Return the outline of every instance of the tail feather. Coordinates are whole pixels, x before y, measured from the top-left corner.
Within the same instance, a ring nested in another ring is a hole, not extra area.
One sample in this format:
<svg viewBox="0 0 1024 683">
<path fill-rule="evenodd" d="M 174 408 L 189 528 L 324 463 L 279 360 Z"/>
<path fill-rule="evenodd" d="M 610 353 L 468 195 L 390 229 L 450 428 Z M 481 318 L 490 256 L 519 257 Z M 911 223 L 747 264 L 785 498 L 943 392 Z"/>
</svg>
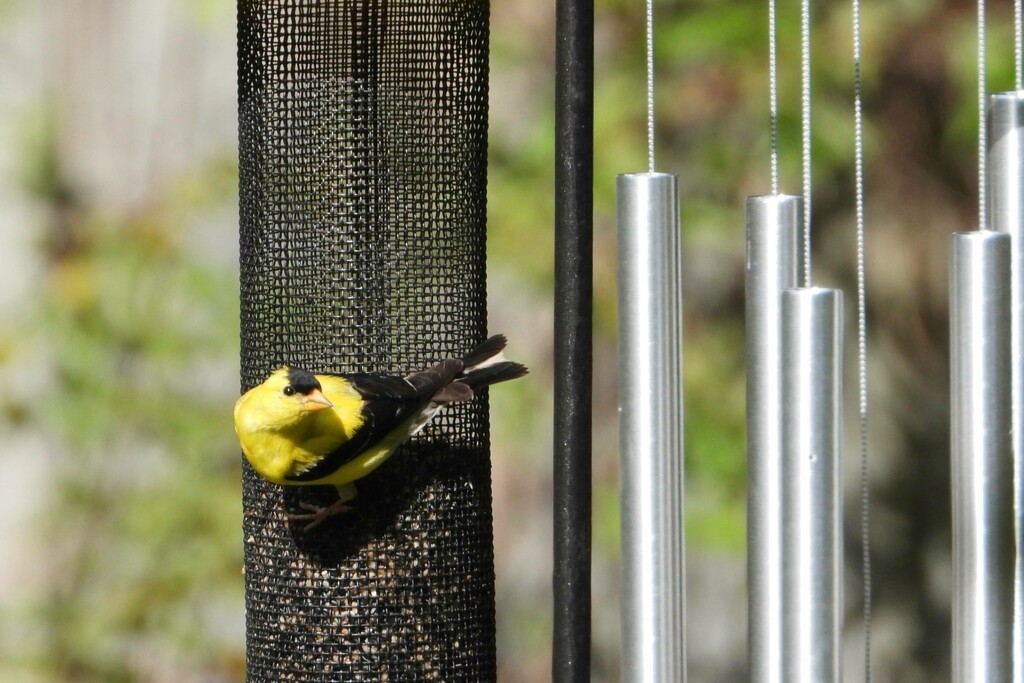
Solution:
<svg viewBox="0 0 1024 683">
<path fill-rule="evenodd" d="M 492 359 L 500 354 L 507 344 L 506 336 L 498 334 L 491 337 L 479 345 L 467 354 L 462 360 L 464 366 L 468 371 Z"/>
<path fill-rule="evenodd" d="M 509 361 L 504 361 L 475 369 L 465 373 L 457 378 L 456 381 L 467 385 L 475 391 L 493 384 L 518 378 L 527 374 L 528 370 L 524 365 Z"/>
<path fill-rule="evenodd" d="M 443 404 L 453 402 L 465 401 L 473 398 L 474 394 L 473 390 L 469 386 L 457 381 L 453 381 L 436 393 L 431 399 L 432 402 Z"/>
<path fill-rule="evenodd" d="M 517 378 L 529 373 L 524 365 L 506 360 L 502 352 L 508 341 L 503 335 L 494 335 L 471 351 L 459 361 L 446 361 L 450 363 L 460 363 L 460 373 L 435 394 L 431 400 L 436 403 L 447 403 L 468 400 L 472 398 L 475 392 L 489 385 Z"/>
<path fill-rule="evenodd" d="M 450 359 L 441 362 L 427 370 L 411 374 L 405 377 L 405 381 L 418 392 L 422 393 L 430 387 L 444 387 L 450 384 L 459 375 L 463 372 L 464 364 L 460 360 Z"/>
</svg>

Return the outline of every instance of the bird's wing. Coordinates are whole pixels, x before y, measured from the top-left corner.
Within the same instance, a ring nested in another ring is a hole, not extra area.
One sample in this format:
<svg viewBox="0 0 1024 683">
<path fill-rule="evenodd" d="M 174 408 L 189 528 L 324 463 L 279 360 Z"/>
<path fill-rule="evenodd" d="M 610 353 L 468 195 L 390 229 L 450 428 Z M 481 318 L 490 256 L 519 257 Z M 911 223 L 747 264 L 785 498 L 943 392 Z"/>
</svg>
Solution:
<svg viewBox="0 0 1024 683">
<path fill-rule="evenodd" d="M 448 359 L 428 370 L 412 374 L 406 377 L 364 373 L 357 373 L 341 375 L 361 397 L 363 422 L 346 442 L 299 473 L 288 477 L 291 481 L 310 482 L 325 478 L 385 438 L 397 429 L 414 422 L 424 409 L 462 370 L 462 361 Z"/>
</svg>

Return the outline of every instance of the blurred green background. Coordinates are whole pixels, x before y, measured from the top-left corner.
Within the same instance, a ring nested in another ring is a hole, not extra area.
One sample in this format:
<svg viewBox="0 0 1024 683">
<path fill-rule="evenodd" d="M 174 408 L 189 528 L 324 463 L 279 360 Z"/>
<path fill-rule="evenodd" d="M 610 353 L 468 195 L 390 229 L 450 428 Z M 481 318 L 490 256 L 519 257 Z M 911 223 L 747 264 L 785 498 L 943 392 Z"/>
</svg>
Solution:
<svg viewBox="0 0 1024 683">
<path fill-rule="evenodd" d="M 229 416 L 238 391 L 237 198 L 234 3 L 229 0 L 0 0 L 0 464 L 0 681 L 237 681 L 244 674 L 244 612 L 241 569 L 240 459 Z M 877 681 L 948 681 L 950 571 L 946 247 L 950 232 L 976 227 L 975 5 L 971 2 L 867 1 L 863 10 L 866 137 L 872 464 Z M 766 3 L 761 0 L 656 2 L 658 168 L 680 174 L 685 248 L 689 667 L 694 681 L 745 680 L 743 254 L 744 196 L 769 192 Z M 493 3 L 489 204 L 490 328 L 511 334 L 510 354 L 532 367 L 531 379 L 492 392 L 499 680 L 523 683 L 550 679 L 551 430 L 554 3 L 506 0 Z M 642 2 L 597 1 L 595 151 L 594 681 L 618 681 L 618 548 L 615 320 L 614 175 L 646 168 Z M 814 8 L 814 272 L 816 283 L 854 289 L 851 6 L 831 3 Z M 800 191 L 798 3 L 779 6 L 782 190 Z M 847 432 L 847 676 L 861 677 L 857 460 L 851 352 Z M 990 84 L 995 90 L 1012 87 L 1012 7 L 1003 2 L 990 8 Z"/>
</svg>

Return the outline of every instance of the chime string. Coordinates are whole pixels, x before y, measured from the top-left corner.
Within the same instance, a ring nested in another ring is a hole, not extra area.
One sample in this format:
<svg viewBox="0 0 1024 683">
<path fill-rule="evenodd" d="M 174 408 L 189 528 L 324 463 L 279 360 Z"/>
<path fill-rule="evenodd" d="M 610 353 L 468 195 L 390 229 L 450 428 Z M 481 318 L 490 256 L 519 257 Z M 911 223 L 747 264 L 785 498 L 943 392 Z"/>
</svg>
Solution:
<svg viewBox="0 0 1024 683">
<path fill-rule="evenodd" d="M 868 430 L 866 264 L 865 245 L 866 241 L 862 91 L 860 0 L 852 0 L 852 21 L 854 80 L 854 129 L 856 240 L 857 300 L 857 348 L 859 437 L 860 457 L 862 565 L 864 663 L 866 683 L 872 683 L 871 639 L 872 591 L 872 573 L 870 550 L 870 496 Z"/>
<path fill-rule="evenodd" d="M 773 195 L 779 195 L 779 160 L 778 137 L 778 81 L 776 0 L 769 0 L 768 16 L 769 30 L 769 90 L 771 154 L 771 187 Z"/>
<path fill-rule="evenodd" d="M 811 226 L 812 208 L 811 185 L 811 83 L 810 0 L 801 0 L 801 72 L 802 148 L 803 193 L 804 209 L 803 242 L 804 261 L 803 286 L 808 287 L 811 281 Z"/>
<path fill-rule="evenodd" d="M 1024 11 L 1022 11 L 1022 0 L 1014 0 L 1014 28 L 1015 50 L 1015 87 L 1018 92 L 1024 91 Z"/>
<path fill-rule="evenodd" d="M 978 0 L 977 7 L 977 42 L 978 98 L 978 222 L 980 231 L 988 228 L 987 212 L 988 157 L 987 152 L 986 79 L 986 39 L 985 4 L 984 0 Z"/>
<path fill-rule="evenodd" d="M 653 0 L 647 0 L 646 5 L 646 53 L 647 85 L 647 146 L 649 172 L 654 173 L 655 169 L 654 146 L 654 37 Z"/>
</svg>

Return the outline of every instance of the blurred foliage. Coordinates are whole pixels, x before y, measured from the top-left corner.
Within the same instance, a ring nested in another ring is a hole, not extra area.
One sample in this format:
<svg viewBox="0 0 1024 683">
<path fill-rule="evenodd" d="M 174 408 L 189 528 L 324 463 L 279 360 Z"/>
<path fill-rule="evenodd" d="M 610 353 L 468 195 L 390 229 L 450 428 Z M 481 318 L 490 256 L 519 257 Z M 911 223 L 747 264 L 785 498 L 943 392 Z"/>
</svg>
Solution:
<svg viewBox="0 0 1024 683">
<path fill-rule="evenodd" d="M 237 445 L 230 427 L 230 402 L 237 389 L 238 304 L 236 275 L 229 269 L 209 264 L 184 247 L 189 233 L 179 221 L 187 212 L 201 213 L 233 196 L 223 191 L 224 165 L 195 169 L 187 182 L 169 184 L 147 205 L 127 215 L 81 202 L 65 183 L 51 125 L 42 125 L 23 138 L 28 146 L 22 175 L 25 191 L 51 209 L 38 249 L 45 265 L 34 306 L 4 328 L 11 360 L 31 359 L 32 372 L 23 378 L 18 368 L 5 367 L 5 374 L 21 380 L 4 412 L 18 416 L 19 428 L 38 430 L 60 455 L 53 467 L 46 512 L 35 533 L 50 541 L 52 591 L 39 603 L 24 603 L 10 595 L 10 612 L 20 612 L 24 629 L 0 640 L 0 678 L 17 680 L 7 667 L 20 667 L 43 680 L 103 681 L 239 679 L 245 666 L 237 637 L 242 617 L 240 498 Z"/>
</svg>

